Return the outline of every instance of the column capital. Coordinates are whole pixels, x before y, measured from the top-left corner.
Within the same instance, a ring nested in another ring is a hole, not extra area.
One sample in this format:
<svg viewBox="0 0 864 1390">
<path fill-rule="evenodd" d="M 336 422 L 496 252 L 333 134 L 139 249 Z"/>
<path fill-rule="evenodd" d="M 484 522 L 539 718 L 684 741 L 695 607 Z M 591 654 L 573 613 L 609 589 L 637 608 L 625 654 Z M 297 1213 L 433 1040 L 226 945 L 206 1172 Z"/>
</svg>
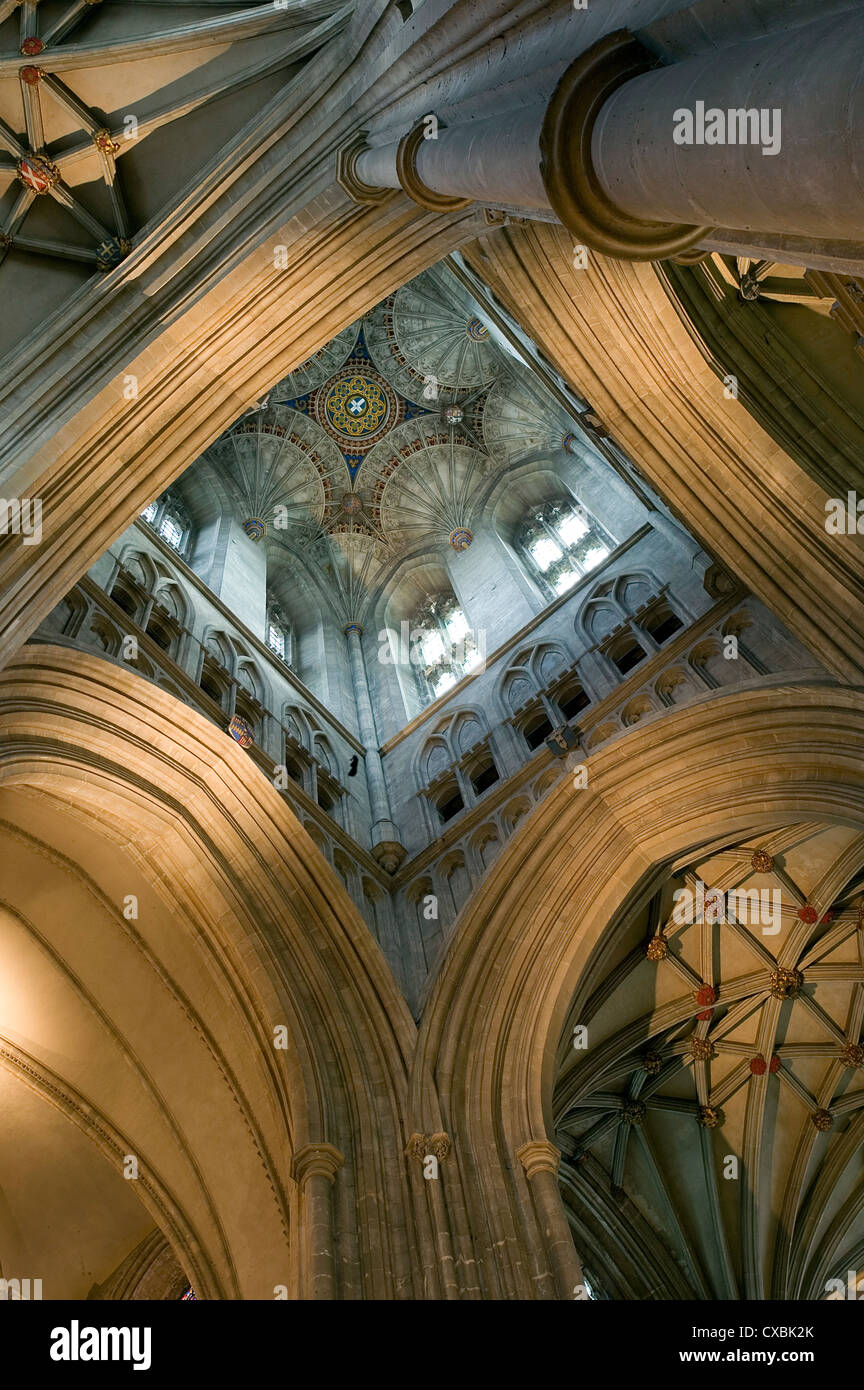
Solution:
<svg viewBox="0 0 864 1390">
<path fill-rule="evenodd" d="M 547 1172 L 556 1177 L 562 1152 L 549 1140 L 532 1140 L 522 1145 L 516 1152 L 516 1156 L 522 1166 L 529 1181 L 542 1172 Z"/>
<path fill-rule="evenodd" d="M 565 227 L 589 249 L 612 257 L 641 260 L 665 259 L 689 249 L 709 235 L 710 227 L 650 222 L 625 214 L 607 195 L 596 172 L 592 146 L 595 125 L 606 102 L 625 84 L 658 66 L 655 56 L 625 28 L 603 37 L 567 67 L 556 88 L 545 114 L 540 137 L 542 180 L 551 205 Z"/>
<path fill-rule="evenodd" d="M 439 193 L 427 186 L 420 177 L 417 168 L 417 156 L 425 138 L 426 122 L 422 119 L 400 140 L 396 157 L 396 170 L 402 190 L 415 202 L 425 209 L 440 212 L 462 210 L 472 205 L 473 199 Z"/>
<path fill-rule="evenodd" d="M 337 151 L 337 183 L 356 203 L 372 205 L 378 204 L 393 196 L 395 190 L 388 187 L 373 187 L 361 179 L 357 171 L 357 159 L 369 148 L 366 130 L 359 130 Z"/>
<path fill-rule="evenodd" d="M 406 848 L 397 839 L 383 839 L 374 843 L 371 848 L 373 856 L 387 874 L 394 874 L 406 855 Z M 391 830 L 395 828 L 391 822 Z"/>
<path fill-rule="evenodd" d="M 325 1176 L 331 1184 L 335 1181 L 335 1174 L 345 1163 L 344 1155 L 336 1148 L 328 1143 L 307 1144 L 294 1154 L 291 1161 L 291 1177 L 303 1188 L 308 1178 L 318 1176 Z"/>
<path fill-rule="evenodd" d="M 346 637 L 350 637 L 354 633 L 362 637 L 364 629 L 360 623 L 349 623 L 345 625 L 344 630 Z"/>
</svg>

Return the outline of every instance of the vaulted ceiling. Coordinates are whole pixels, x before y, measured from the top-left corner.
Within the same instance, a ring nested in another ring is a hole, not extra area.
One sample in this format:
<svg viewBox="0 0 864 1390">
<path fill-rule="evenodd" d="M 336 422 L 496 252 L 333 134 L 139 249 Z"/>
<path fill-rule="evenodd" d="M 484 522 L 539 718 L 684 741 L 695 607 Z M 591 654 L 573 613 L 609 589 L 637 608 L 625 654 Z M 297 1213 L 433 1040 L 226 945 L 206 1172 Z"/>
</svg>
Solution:
<svg viewBox="0 0 864 1390">
<path fill-rule="evenodd" d="M 12 309 L 23 332 L 94 273 L 111 271 L 127 254 L 138 232 L 164 210 L 172 198 L 198 180 L 209 162 L 240 139 L 243 127 L 322 44 L 344 27 L 353 6 L 343 0 L 249 0 L 206 0 L 168 4 L 118 0 L 63 0 L 41 4 L 2 0 L 0 11 L 0 285 L 15 283 L 18 289 Z"/>
<path fill-rule="evenodd" d="M 277 586 L 282 572 L 293 580 L 299 563 L 311 561 L 344 616 L 356 619 L 405 557 L 468 547 L 496 482 L 504 473 L 535 461 L 539 469 L 575 443 L 580 417 L 551 398 L 523 360 L 481 317 L 469 293 L 443 265 L 426 272 L 389 297 L 280 382 L 195 462 L 176 486 L 193 520 L 215 504 L 234 512 L 238 521 L 259 520 L 265 524 L 269 580 Z"/>
<path fill-rule="evenodd" d="M 587 1266 L 604 1290 L 617 1297 L 821 1298 L 828 1278 L 859 1264 L 864 1245 L 861 1142 L 864 1131 L 864 919 L 861 895 L 864 839 L 851 828 L 806 823 L 721 848 L 696 863 L 678 864 L 645 913 L 621 926 L 587 974 L 569 1019 L 587 1033 L 565 1037 L 556 1092 L 557 1141 L 564 1153 L 564 1190 Z M 708 890 L 759 890 L 762 913 L 722 901 Z M 705 911 L 698 904 L 699 883 L 705 884 Z M 689 887 L 692 901 L 673 896 Z"/>
</svg>

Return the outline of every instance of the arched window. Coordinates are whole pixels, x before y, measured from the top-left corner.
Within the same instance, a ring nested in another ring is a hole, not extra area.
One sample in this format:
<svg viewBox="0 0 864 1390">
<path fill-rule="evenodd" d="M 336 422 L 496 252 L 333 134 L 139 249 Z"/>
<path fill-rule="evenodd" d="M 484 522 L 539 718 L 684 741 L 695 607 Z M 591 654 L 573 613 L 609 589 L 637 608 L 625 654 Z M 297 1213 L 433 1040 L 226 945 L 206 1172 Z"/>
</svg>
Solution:
<svg viewBox="0 0 864 1390">
<path fill-rule="evenodd" d="M 178 518 L 173 514 L 166 512 L 159 523 L 159 533 L 166 542 L 179 552 L 181 550 L 184 537 L 184 529 Z"/>
<path fill-rule="evenodd" d="M 578 502 L 560 500 L 548 503 L 533 512 L 524 522 L 517 536 L 517 542 L 541 586 L 551 599 L 563 593 L 604 560 L 615 546 L 615 541 L 593 516 Z"/>
<path fill-rule="evenodd" d="M 266 643 L 269 649 L 283 662 L 287 665 L 291 665 L 292 655 L 291 630 L 290 626 L 279 608 L 272 605 L 267 610 Z"/>
<path fill-rule="evenodd" d="M 412 661 L 421 679 L 421 692 L 425 699 L 436 699 L 457 683 L 467 673 L 482 663 L 483 656 L 478 647 L 475 635 L 470 629 L 465 615 L 453 594 L 439 594 L 426 600 L 415 613 L 411 634 L 412 650 Z"/>
<path fill-rule="evenodd" d="M 180 555 L 185 553 L 191 532 L 191 526 L 185 510 L 178 499 L 167 493 L 149 505 L 141 514 L 139 519 L 145 522 L 169 545 Z"/>
</svg>

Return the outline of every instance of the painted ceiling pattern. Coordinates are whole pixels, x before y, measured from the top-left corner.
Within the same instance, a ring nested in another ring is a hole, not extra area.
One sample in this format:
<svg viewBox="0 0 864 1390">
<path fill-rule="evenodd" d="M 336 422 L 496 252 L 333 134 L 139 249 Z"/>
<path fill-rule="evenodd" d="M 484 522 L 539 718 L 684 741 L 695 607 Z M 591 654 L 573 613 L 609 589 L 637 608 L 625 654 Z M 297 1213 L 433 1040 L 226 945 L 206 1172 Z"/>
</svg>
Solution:
<svg viewBox="0 0 864 1390">
<path fill-rule="evenodd" d="M 864 837 L 850 828 L 797 825 L 717 852 L 701 863 L 678 866 L 672 883 L 692 896 L 673 900 L 669 885 L 652 900 L 647 918 L 631 925 L 615 960 L 597 961 L 567 1030 L 585 1026 L 587 1035 L 565 1039 L 556 1093 L 557 1141 L 564 1154 L 565 1196 L 597 1268 L 606 1258 L 590 1232 L 602 1228 L 618 1247 L 598 1277 L 616 1296 L 772 1299 L 825 1298 L 828 1279 L 864 1263 Z M 749 899 L 729 897 L 743 888 Z"/>
<path fill-rule="evenodd" d="M 282 547 L 302 548 L 304 558 L 322 566 L 341 597 L 340 610 L 355 620 L 380 579 L 398 560 L 422 547 L 468 548 L 491 485 L 500 473 L 529 459 L 558 456 L 574 428 L 574 420 L 544 392 L 526 366 L 494 338 L 465 288 L 443 266 L 426 272 L 391 296 L 284 378 L 191 467 L 190 476 L 209 471 L 232 501 L 250 536 L 264 539 L 275 567 Z"/>
<path fill-rule="evenodd" d="M 75 0 L 55 4 L 0 0 L 0 257 L 20 268 L 22 255 L 74 263 L 86 273 L 111 270 L 130 250 L 137 232 L 225 141 L 231 139 L 296 64 L 309 56 L 346 24 L 352 6 L 333 0 L 252 0 L 234 5 L 220 0 L 138 5 L 115 0 Z"/>
</svg>

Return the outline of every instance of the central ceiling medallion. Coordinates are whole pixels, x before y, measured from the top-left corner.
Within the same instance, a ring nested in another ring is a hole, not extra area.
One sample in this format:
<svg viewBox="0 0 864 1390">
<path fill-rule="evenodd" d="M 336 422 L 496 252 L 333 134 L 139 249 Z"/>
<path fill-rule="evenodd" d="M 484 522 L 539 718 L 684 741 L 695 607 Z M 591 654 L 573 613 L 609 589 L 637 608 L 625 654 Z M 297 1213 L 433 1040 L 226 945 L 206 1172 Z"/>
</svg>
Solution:
<svg viewBox="0 0 864 1390">
<path fill-rule="evenodd" d="M 796 997 L 803 984 L 803 975 L 798 969 L 778 967 L 771 971 L 769 992 L 773 998 L 781 1000 Z"/>
<path fill-rule="evenodd" d="M 381 380 L 368 373 L 349 372 L 339 375 L 322 389 L 319 409 L 322 415 L 321 422 L 330 433 L 348 440 L 368 442 L 387 427 L 391 414 L 390 394 Z"/>
</svg>

